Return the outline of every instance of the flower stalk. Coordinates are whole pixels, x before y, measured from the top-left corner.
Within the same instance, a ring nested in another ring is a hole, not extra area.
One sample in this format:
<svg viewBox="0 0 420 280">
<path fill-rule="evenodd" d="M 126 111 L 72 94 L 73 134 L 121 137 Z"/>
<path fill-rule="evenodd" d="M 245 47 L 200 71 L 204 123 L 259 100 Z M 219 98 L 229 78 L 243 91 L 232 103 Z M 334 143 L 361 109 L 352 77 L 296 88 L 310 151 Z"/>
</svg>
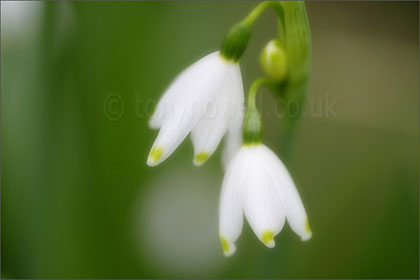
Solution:
<svg viewBox="0 0 420 280">
<path fill-rule="evenodd" d="M 275 4 L 275 1 L 264 1 L 258 5 L 249 13 L 247 17 L 238 23 L 233 26 L 228 32 L 222 44 L 221 50 L 221 54 L 226 60 L 230 60 L 236 62 L 241 58 L 248 44 L 251 33 L 252 26 L 254 23 L 265 9 Z"/>
<path fill-rule="evenodd" d="M 236 62 L 240 60 L 246 48 L 250 38 L 252 26 L 255 22 L 267 8 L 273 8 L 276 14 L 278 22 L 278 34 L 277 38 L 271 41 L 263 51 L 260 58 L 263 70 L 272 82 L 272 90 L 278 97 L 283 99 L 285 106 L 282 108 L 286 111 L 289 104 L 295 104 L 296 110 L 287 115 L 280 129 L 282 141 L 281 153 L 288 161 L 290 158 L 291 147 L 293 140 L 296 127 L 303 108 L 308 86 L 308 81 L 310 69 L 311 47 L 310 29 L 304 1 L 265 1 L 260 3 L 241 21 L 230 29 L 221 47 L 221 54 L 226 60 L 230 60 Z M 250 109 L 247 113 L 244 121 L 251 121 L 251 115 L 257 116 L 256 109 Z M 271 45 L 271 49 L 266 49 Z M 257 118 L 253 116 L 252 120 Z"/>
<path fill-rule="evenodd" d="M 221 51 L 222 56 L 228 60 L 239 61 L 245 50 L 249 40 L 252 26 L 255 22 L 267 8 L 273 8 L 276 14 L 278 22 L 278 34 L 277 38 L 271 41 L 261 53 L 260 60 L 264 71 L 272 83 L 271 87 L 274 94 L 283 100 L 285 105 L 282 109 L 287 110 L 290 104 L 295 104 L 294 108 L 296 108 L 294 112 L 288 112 L 280 128 L 280 132 L 283 144 L 280 151 L 286 161 L 290 161 L 290 156 L 295 130 L 303 108 L 308 86 L 309 75 L 310 71 L 311 49 L 311 44 L 310 29 L 304 1 L 264 1 L 259 4 L 250 12 L 246 18 L 233 27 L 228 33 L 222 46 Z M 245 116 L 244 122 L 250 121 L 251 115 L 257 116 L 256 109 L 250 109 Z M 267 49 L 271 45 L 271 49 Z"/>
<path fill-rule="evenodd" d="M 277 88 L 276 94 L 283 98 L 285 106 L 284 111 L 291 104 L 295 104 L 296 111 L 288 114 L 284 120 L 280 129 L 280 133 L 282 140 L 282 145 L 280 151 L 286 162 L 290 160 L 291 150 L 296 128 L 303 109 L 304 104 L 307 93 L 310 70 L 311 52 L 311 42 L 310 29 L 304 1 L 278 1 L 274 6 L 279 21 L 278 40 L 284 44 L 287 58 L 287 78 L 282 81 Z"/>
</svg>

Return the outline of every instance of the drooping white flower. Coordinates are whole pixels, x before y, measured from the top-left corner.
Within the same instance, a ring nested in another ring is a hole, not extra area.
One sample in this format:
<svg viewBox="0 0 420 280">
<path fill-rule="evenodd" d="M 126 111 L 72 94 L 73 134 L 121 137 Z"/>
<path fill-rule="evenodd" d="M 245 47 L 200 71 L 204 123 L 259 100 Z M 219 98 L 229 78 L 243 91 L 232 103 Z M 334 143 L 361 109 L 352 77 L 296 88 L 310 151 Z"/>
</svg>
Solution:
<svg viewBox="0 0 420 280">
<path fill-rule="evenodd" d="M 229 163 L 223 182 L 219 212 L 219 233 L 225 256 L 231 256 L 236 250 L 235 242 L 242 232 L 243 214 L 247 218 L 248 222 L 256 235 L 267 247 L 271 248 L 275 246 L 274 238 L 282 229 L 286 218 L 294 232 L 300 236 L 302 240 L 309 240 L 312 235 L 304 207 L 294 183 L 287 169 L 277 156 L 268 148 L 260 143 L 242 146 Z"/>
<path fill-rule="evenodd" d="M 242 121 L 243 117 L 242 110 L 244 96 L 243 92 L 242 81 L 239 64 L 230 60 L 225 59 L 219 52 L 214 52 L 201 59 L 182 72 L 173 82 L 166 91 L 157 106 L 154 114 L 150 120 L 149 127 L 160 130 L 149 154 L 147 162 L 148 166 L 156 166 L 170 156 L 191 131 L 191 137 L 194 148 L 194 165 L 201 165 L 213 154 L 221 140 L 227 131 L 226 148 L 224 152 L 224 160 L 228 160 L 231 155 L 241 146 Z"/>
</svg>

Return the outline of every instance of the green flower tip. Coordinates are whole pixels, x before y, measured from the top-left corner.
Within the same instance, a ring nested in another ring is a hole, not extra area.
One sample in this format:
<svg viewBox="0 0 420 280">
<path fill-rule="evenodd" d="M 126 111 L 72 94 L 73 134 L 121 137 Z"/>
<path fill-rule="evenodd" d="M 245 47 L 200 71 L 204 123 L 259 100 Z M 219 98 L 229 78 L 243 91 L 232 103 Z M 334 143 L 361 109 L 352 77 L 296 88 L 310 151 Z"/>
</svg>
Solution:
<svg viewBox="0 0 420 280">
<path fill-rule="evenodd" d="M 307 234 L 312 234 L 312 233 L 309 223 L 308 219 L 306 219 L 305 226 L 305 230 Z"/>
<path fill-rule="evenodd" d="M 223 250 L 223 253 L 225 257 L 228 257 L 232 255 L 236 252 L 236 247 L 234 243 L 229 243 L 227 239 L 221 236 L 220 235 L 220 239 Z"/>
<path fill-rule="evenodd" d="M 272 231 L 268 230 L 267 230 L 262 233 L 262 237 L 261 238 L 263 242 L 267 247 L 272 248 L 273 248 L 275 244 L 274 241 L 274 233 Z"/>
<path fill-rule="evenodd" d="M 194 163 L 196 166 L 200 166 L 201 165 L 208 160 L 209 156 L 210 156 L 209 154 L 205 152 L 201 152 L 201 153 L 196 154 L 194 158 Z"/>
<path fill-rule="evenodd" d="M 161 158 L 163 154 L 163 148 L 161 147 L 154 147 L 150 153 L 149 156 L 147 163 L 150 166 L 154 166 Z"/>
<path fill-rule="evenodd" d="M 305 221 L 305 230 L 303 234 L 301 236 L 301 240 L 303 241 L 307 241 L 311 239 L 312 237 L 312 232 L 307 218 Z"/>
<path fill-rule="evenodd" d="M 224 254 L 228 254 L 229 252 L 229 244 L 227 240 L 223 237 L 220 237 L 221 244 L 223 249 Z"/>
</svg>

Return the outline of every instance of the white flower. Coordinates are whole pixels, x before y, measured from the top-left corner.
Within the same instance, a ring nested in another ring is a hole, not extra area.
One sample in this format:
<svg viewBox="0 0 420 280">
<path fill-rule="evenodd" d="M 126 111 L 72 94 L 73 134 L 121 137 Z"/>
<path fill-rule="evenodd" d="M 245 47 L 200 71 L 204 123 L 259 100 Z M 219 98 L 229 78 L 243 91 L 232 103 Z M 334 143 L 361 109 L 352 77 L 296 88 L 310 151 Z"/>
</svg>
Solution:
<svg viewBox="0 0 420 280">
<path fill-rule="evenodd" d="M 149 123 L 150 127 L 160 130 L 149 154 L 147 162 L 148 166 L 156 166 L 170 156 L 191 131 L 191 137 L 194 148 L 194 165 L 201 165 L 214 153 L 223 136 L 228 130 L 226 148 L 224 152 L 224 160 L 228 160 L 233 153 L 239 148 L 242 142 L 241 136 L 243 115 L 242 110 L 244 96 L 243 92 L 242 81 L 239 64 L 225 59 L 217 51 L 201 59 L 182 72 L 173 82 L 166 91 L 157 106 L 156 110 Z"/>
<path fill-rule="evenodd" d="M 302 240 L 309 240 L 312 235 L 304 207 L 294 183 L 287 169 L 277 156 L 268 148 L 261 144 L 243 145 L 229 163 L 223 183 L 220 201 L 219 218 L 219 233 L 225 256 L 231 256 L 236 250 L 235 242 L 241 234 L 244 214 L 255 234 L 268 248 L 275 247 L 274 238 L 282 229 L 286 218 L 293 231 L 300 236 Z"/>
</svg>

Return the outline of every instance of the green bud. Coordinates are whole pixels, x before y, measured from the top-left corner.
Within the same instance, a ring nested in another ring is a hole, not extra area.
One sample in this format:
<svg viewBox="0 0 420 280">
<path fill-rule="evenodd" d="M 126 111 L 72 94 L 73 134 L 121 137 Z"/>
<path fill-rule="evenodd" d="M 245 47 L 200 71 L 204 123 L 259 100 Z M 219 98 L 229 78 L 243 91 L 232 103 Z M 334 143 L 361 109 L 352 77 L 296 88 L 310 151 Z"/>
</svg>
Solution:
<svg viewBox="0 0 420 280">
<path fill-rule="evenodd" d="M 266 74 L 272 79 L 277 82 L 282 81 L 287 74 L 287 65 L 286 52 L 284 48 L 278 40 L 270 40 L 265 47 L 261 53 L 260 58 L 260 62 L 263 69 Z"/>
<path fill-rule="evenodd" d="M 247 145 L 260 144 L 262 139 L 262 122 L 260 114 L 258 110 L 255 106 L 250 106 L 252 107 L 248 107 L 244 120 L 243 131 L 243 140 L 245 145 Z"/>
<path fill-rule="evenodd" d="M 251 26 L 247 21 L 242 21 L 231 28 L 227 34 L 223 42 L 221 49 L 221 54 L 225 59 L 230 60 L 235 62 L 239 61 L 247 46 L 251 33 Z"/>
</svg>

